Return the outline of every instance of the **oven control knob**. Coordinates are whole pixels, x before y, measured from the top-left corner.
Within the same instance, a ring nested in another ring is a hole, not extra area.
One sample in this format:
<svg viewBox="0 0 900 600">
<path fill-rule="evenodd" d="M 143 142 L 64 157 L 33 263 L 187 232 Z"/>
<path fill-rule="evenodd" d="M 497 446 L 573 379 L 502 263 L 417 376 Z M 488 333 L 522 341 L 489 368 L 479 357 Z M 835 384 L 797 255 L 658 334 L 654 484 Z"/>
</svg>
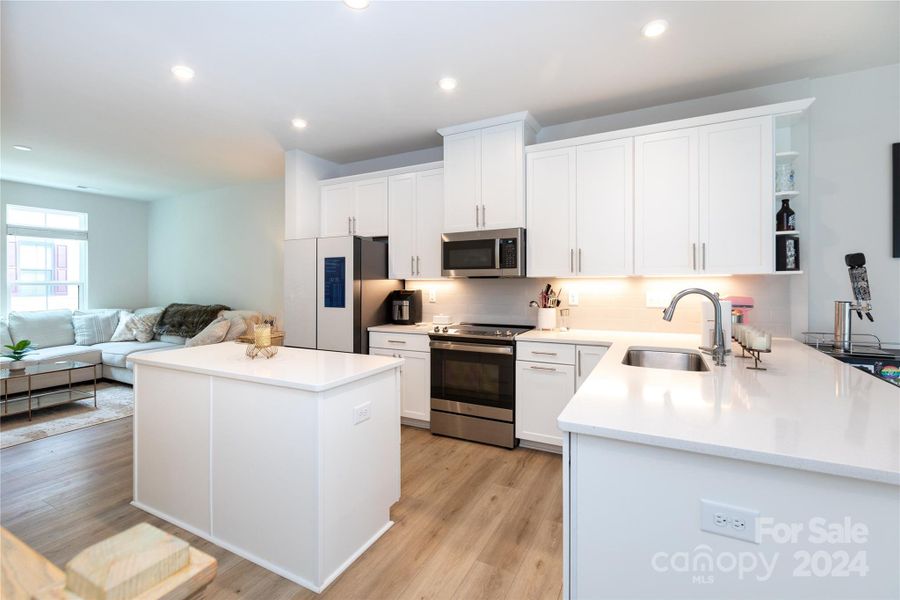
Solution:
<svg viewBox="0 0 900 600">
<path fill-rule="evenodd" d="M 437 333 L 441 332 L 440 331 L 440 326 L 435 326 L 434 328 L 434 332 Z"/>
<path fill-rule="evenodd" d="M 507 330 L 505 334 L 506 336 L 510 337 L 512 336 L 512 332 L 509 330 Z"/>
<path fill-rule="evenodd" d="M 499 336 L 503 334 L 502 333 L 501 330 L 496 330 L 495 333 L 495 335 Z"/>
<path fill-rule="evenodd" d="M 449 327 L 445 326 L 442 329 L 443 334 L 448 332 L 448 328 Z"/>
</svg>

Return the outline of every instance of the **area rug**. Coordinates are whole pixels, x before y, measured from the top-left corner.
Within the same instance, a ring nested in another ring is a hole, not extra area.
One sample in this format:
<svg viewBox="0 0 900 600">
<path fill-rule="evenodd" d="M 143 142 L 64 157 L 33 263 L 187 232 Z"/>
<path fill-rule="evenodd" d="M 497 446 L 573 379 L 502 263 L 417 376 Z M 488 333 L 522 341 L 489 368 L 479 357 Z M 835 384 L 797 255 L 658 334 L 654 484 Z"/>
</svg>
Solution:
<svg viewBox="0 0 900 600">
<path fill-rule="evenodd" d="M 133 415 L 133 391 L 131 386 L 104 381 L 97 384 L 97 408 L 94 407 L 92 398 L 40 409 L 33 412 L 31 422 L 27 417 L 27 412 L 0 418 L 0 449 L 119 419 Z M 90 392 L 91 386 L 78 385 L 74 387 Z"/>
</svg>

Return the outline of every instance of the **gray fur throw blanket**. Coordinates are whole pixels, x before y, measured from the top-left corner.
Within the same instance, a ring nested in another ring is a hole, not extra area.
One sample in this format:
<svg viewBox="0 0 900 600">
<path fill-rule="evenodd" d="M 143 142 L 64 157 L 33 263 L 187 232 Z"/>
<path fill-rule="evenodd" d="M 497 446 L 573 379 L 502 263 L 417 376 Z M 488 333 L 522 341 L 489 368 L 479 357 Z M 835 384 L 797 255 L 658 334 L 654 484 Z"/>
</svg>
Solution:
<svg viewBox="0 0 900 600">
<path fill-rule="evenodd" d="M 196 335 L 217 318 L 218 313 L 224 310 L 231 310 L 227 305 L 203 305 L 174 303 L 168 305 L 162 313 L 154 328 L 154 332 L 159 335 L 169 335 L 190 338 Z"/>
</svg>

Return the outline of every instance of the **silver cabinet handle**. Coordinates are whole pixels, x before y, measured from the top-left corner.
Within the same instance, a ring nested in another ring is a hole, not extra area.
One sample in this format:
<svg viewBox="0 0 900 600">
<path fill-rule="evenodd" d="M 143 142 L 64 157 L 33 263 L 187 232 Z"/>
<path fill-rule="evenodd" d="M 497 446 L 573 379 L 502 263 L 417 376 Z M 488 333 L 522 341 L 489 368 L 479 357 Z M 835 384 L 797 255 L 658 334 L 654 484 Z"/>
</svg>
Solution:
<svg viewBox="0 0 900 600">
<path fill-rule="evenodd" d="M 352 218 L 348 216 L 348 234 L 352 235 Z"/>
<path fill-rule="evenodd" d="M 479 208 L 477 204 L 475 204 L 476 227 L 476 228 L 479 227 Z"/>
<path fill-rule="evenodd" d="M 701 245 L 702 251 L 701 255 L 702 257 L 702 270 L 706 271 L 706 244 L 704 241 Z"/>
<path fill-rule="evenodd" d="M 415 275 L 414 259 L 412 255 L 410 256 L 411 266 L 411 274 L 414 275 Z"/>
<path fill-rule="evenodd" d="M 416 258 L 416 275 L 421 275 L 420 268 L 420 256 L 417 255 Z"/>
<path fill-rule="evenodd" d="M 357 217 L 352 217 L 353 231 L 354 235 L 355 234 L 357 233 L 356 218 Z"/>
<path fill-rule="evenodd" d="M 401 344 L 405 344 L 408 342 L 401 340 L 395 340 L 389 339 L 386 341 L 390 343 Z"/>
<path fill-rule="evenodd" d="M 570 249 L 570 272 L 574 273 L 574 249 Z"/>
<path fill-rule="evenodd" d="M 579 273 L 582 272 L 582 250 L 580 247 L 578 250 L 578 254 L 577 269 Z"/>
<path fill-rule="evenodd" d="M 482 227 L 486 227 L 486 222 L 485 209 L 486 211 L 485 205 L 481 205 L 481 219 Z"/>
<path fill-rule="evenodd" d="M 557 353 L 553 352 L 541 351 L 531 351 L 532 354 L 541 355 L 553 356 L 557 356 Z"/>
<path fill-rule="evenodd" d="M 547 367 L 542 367 L 540 366 L 532 365 L 528 368 L 535 370 L 547 371 L 556 372 L 557 370 L 558 369 Z"/>
<path fill-rule="evenodd" d="M 577 350 L 577 367 L 578 377 L 581 377 L 582 373 L 582 354 L 581 350 Z"/>
<path fill-rule="evenodd" d="M 697 262 L 696 243 L 692 243 L 692 268 L 693 270 L 697 270 Z"/>
</svg>

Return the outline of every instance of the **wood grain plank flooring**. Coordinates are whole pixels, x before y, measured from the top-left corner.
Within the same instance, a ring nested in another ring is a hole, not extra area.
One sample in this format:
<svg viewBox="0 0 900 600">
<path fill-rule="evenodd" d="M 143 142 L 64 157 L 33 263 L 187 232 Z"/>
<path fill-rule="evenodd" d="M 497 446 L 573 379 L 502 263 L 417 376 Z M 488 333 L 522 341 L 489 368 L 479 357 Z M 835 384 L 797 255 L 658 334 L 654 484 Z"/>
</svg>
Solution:
<svg viewBox="0 0 900 600">
<path fill-rule="evenodd" d="M 200 597 L 210 599 L 306 600 L 311 599 L 479 599 L 515 600 L 560 598 L 562 583 L 562 518 L 561 457 L 522 448 L 512 451 L 436 436 L 417 428 L 402 427 L 401 499 L 391 510 L 395 525 L 319 596 L 283 578 L 130 505 L 132 494 L 132 418 L 128 418 L 0 450 L 0 523 L 61 568 L 82 548 L 145 521 L 179 537 L 219 560 L 218 576 Z"/>
</svg>

